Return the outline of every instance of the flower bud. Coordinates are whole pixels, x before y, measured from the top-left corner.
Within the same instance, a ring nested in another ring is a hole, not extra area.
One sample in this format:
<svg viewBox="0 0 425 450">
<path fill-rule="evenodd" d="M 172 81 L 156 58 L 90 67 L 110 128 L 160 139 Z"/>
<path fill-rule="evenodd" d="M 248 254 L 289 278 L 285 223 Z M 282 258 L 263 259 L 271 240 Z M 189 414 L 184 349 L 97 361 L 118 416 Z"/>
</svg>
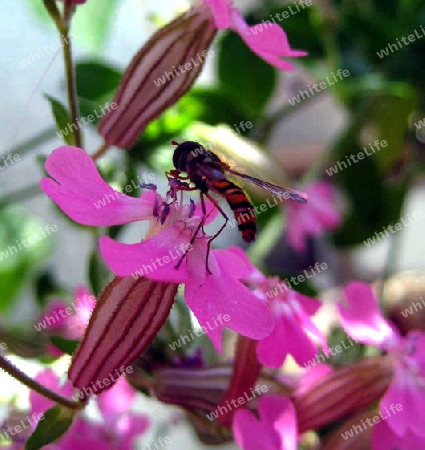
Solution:
<svg viewBox="0 0 425 450">
<path fill-rule="evenodd" d="M 132 276 L 123 278 L 115 278 L 105 289 L 95 307 L 82 341 L 74 355 L 68 374 L 74 386 L 84 391 L 85 395 L 97 394 L 113 386 L 120 376 L 133 370 L 130 366 L 134 361 L 151 343 L 169 315 L 178 288 L 178 284 L 151 281 L 143 277 L 135 280 Z"/>
<path fill-rule="evenodd" d="M 124 148 L 132 146 L 149 123 L 177 101 L 188 91 L 201 71 L 208 56 L 208 49 L 217 31 L 215 27 L 213 18 L 207 6 L 202 3 L 198 3 L 187 12 L 156 32 L 136 55 L 126 71 L 114 99 L 117 108 L 109 110 L 99 124 L 99 132 L 108 144 Z"/>
<path fill-rule="evenodd" d="M 307 430 L 320 428 L 330 423 L 343 418 L 362 409 L 380 398 L 389 386 L 393 376 L 393 367 L 388 357 L 380 356 L 362 360 L 357 363 L 337 369 L 324 376 L 308 390 L 299 394 L 295 393 L 293 401 L 297 412 L 299 431 L 303 432 Z"/>
</svg>

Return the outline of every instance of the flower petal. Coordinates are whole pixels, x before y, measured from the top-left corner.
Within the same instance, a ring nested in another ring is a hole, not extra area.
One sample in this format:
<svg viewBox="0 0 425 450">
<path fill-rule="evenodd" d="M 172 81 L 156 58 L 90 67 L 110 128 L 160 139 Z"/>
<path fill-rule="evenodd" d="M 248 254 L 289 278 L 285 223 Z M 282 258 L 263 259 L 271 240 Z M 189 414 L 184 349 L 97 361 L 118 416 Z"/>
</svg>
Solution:
<svg viewBox="0 0 425 450">
<path fill-rule="evenodd" d="M 245 409 L 235 411 L 233 426 L 233 433 L 235 440 L 241 449 L 246 450 L 257 450 L 263 448 L 269 450 L 281 450 L 275 435 L 272 434 L 267 426 L 256 418 L 253 413 Z"/>
<path fill-rule="evenodd" d="M 418 450 L 424 447 L 424 437 L 415 435 L 411 432 L 408 432 L 402 436 L 397 436 L 389 425 L 387 421 L 381 421 L 374 426 L 372 433 L 372 446 L 373 450 L 387 450 L 391 449 L 410 450 Z"/>
<path fill-rule="evenodd" d="M 183 283 L 189 280 L 189 274 L 187 270 L 187 260 L 195 250 L 191 250 L 178 269 L 175 268 L 188 246 L 190 239 L 190 230 L 180 223 L 177 223 L 165 229 L 155 236 L 147 239 L 140 243 L 134 244 L 124 244 L 117 242 L 110 238 L 105 236 L 100 239 L 100 249 L 103 258 L 111 270 L 118 276 L 128 276 L 132 275 L 135 279 L 145 276 L 153 280 L 168 282 Z M 198 245 L 195 241 L 194 248 Z"/>
<path fill-rule="evenodd" d="M 233 8 L 232 13 L 232 27 L 241 37 L 250 49 L 268 63 L 282 70 L 290 71 L 294 68 L 289 62 L 281 59 L 281 57 L 295 57 L 308 55 L 302 51 L 293 51 L 290 47 L 286 34 L 280 26 L 276 24 L 267 24 L 248 26 L 238 10 Z"/>
<path fill-rule="evenodd" d="M 46 369 L 38 374 L 35 378 L 39 383 L 54 391 L 59 393 L 66 397 L 70 397 L 74 391 L 70 383 L 68 381 L 65 385 L 61 386 L 59 378 L 53 371 L 52 369 Z M 37 392 L 33 390 L 30 390 L 29 399 L 31 406 L 31 414 L 43 413 L 50 407 L 54 406 L 54 402 L 41 395 Z"/>
<path fill-rule="evenodd" d="M 291 401 L 286 397 L 274 395 L 261 396 L 259 400 L 259 414 L 262 422 L 272 427 L 279 438 L 279 449 L 286 450 L 296 450 L 297 446 L 297 429 L 295 409 Z"/>
<path fill-rule="evenodd" d="M 257 353 L 259 361 L 264 365 L 270 368 L 276 369 L 282 366 L 288 354 L 291 354 L 299 365 L 302 365 L 314 358 L 318 351 L 317 347 L 310 337 L 305 332 L 294 320 L 284 315 L 280 315 L 275 320 L 275 327 L 272 333 L 267 337 L 259 342 L 257 348 Z"/>
<path fill-rule="evenodd" d="M 381 414 L 386 417 L 387 424 L 397 436 L 404 436 L 409 429 L 415 434 L 425 438 L 425 430 L 423 426 L 425 418 L 425 390 L 403 367 L 399 367 L 395 372 L 393 381 L 382 398 L 380 404 L 380 408 Z M 401 411 L 396 410 L 397 405 L 402 405 L 397 408 Z"/>
<path fill-rule="evenodd" d="M 225 29 L 229 28 L 231 23 L 230 16 L 230 8 L 226 0 L 203 0 L 209 7 L 214 17 L 215 25 L 218 29 Z"/>
<path fill-rule="evenodd" d="M 47 159 L 45 164 L 46 170 L 52 178 L 44 178 L 41 182 L 41 188 L 71 219 L 83 225 L 96 226 L 109 226 L 122 224 L 140 220 L 145 220 L 151 218 L 155 198 L 155 194 L 150 191 L 137 198 L 127 196 L 111 188 L 101 177 L 94 162 L 86 152 L 76 147 L 68 146 L 63 146 L 54 150 Z"/>
<path fill-rule="evenodd" d="M 124 417 L 117 423 L 117 427 L 121 435 L 120 450 L 133 450 L 135 447 L 133 440 L 139 435 L 144 434 L 148 430 L 150 423 L 148 416 L 144 414 L 134 414 L 129 414 Z"/>
<path fill-rule="evenodd" d="M 222 330 L 224 326 L 252 339 L 257 340 L 268 336 L 273 329 L 274 323 L 270 310 L 246 287 L 237 279 L 238 271 L 234 274 L 229 267 L 235 267 L 233 263 L 228 266 L 227 262 L 232 261 L 235 255 L 224 251 L 211 251 L 209 258 L 209 268 L 213 274 L 206 273 L 206 246 L 203 252 L 195 251 L 190 254 L 188 268 L 193 277 L 186 283 L 185 298 L 189 306 L 194 313 L 201 325 L 207 329 L 207 333 L 217 350 L 221 353 Z M 226 314 L 230 317 L 228 321 L 217 323 L 218 318 Z"/>
<path fill-rule="evenodd" d="M 381 314 L 378 304 L 371 287 L 366 283 L 354 281 L 348 284 L 344 290 L 346 301 L 346 306 L 340 303 L 337 306 L 342 326 L 348 335 L 363 343 L 380 347 L 387 348 L 389 344 L 398 341 L 398 335 Z"/>
<path fill-rule="evenodd" d="M 129 411 L 135 398 L 136 392 L 124 378 L 120 378 L 116 383 L 112 389 L 102 392 L 102 394 L 98 396 L 97 401 L 98 406 L 107 426 L 115 427 L 118 421 L 123 414 Z"/>
<path fill-rule="evenodd" d="M 292 248 L 298 251 L 303 251 L 306 247 L 306 240 L 309 236 L 316 237 L 328 230 L 332 230 L 339 226 L 341 219 L 341 214 L 335 203 L 336 191 L 332 184 L 320 181 L 310 184 L 306 189 L 306 195 L 308 198 L 308 204 L 299 204 L 295 202 L 288 203 L 287 208 L 287 235 L 288 241 Z"/>
</svg>

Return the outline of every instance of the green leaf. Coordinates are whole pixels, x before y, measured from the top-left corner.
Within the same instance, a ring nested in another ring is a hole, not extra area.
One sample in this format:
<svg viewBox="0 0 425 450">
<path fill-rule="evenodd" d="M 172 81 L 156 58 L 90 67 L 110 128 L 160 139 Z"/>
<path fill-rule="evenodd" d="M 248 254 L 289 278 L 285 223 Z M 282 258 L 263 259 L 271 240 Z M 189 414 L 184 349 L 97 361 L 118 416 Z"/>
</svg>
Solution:
<svg viewBox="0 0 425 450">
<path fill-rule="evenodd" d="M 88 276 L 91 290 L 98 299 L 106 283 L 110 278 L 110 273 L 107 268 L 103 261 L 99 256 L 97 250 L 96 250 L 91 253 L 89 261 L 89 272 Z"/>
<path fill-rule="evenodd" d="M 194 120 L 212 125 L 216 125 L 225 123 L 232 127 L 236 124 L 239 124 L 241 120 L 247 119 L 246 114 L 235 101 L 234 101 L 224 92 L 215 89 L 195 88 L 183 99 L 183 101 L 191 104 L 192 108 L 196 108 L 196 114 Z"/>
<path fill-rule="evenodd" d="M 368 112 L 368 117 L 365 125 L 378 130 L 378 139 L 387 141 L 387 147 L 383 148 L 376 154 L 375 159 L 379 167 L 385 172 L 392 168 L 394 164 L 400 160 L 405 150 L 404 149 L 405 136 L 408 131 L 409 118 L 414 110 L 416 99 L 413 90 L 407 85 L 403 96 L 387 95 L 380 96 L 374 99 Z"/>
<path fill-rule="evenodd" d="M 33 267 L 37 265 L 48 255 L 50 248 L 50 242 L 52 237 L 44 227 L 42 222 L 28 214 L 23 208 L 14 207 L 10 207 L 0 210 L 0 311 L 4 312 L 8 309 L 15 296 L 19 291 Z"/>
<path fill-rule="evenodd" d="M 76 83 L 77 95 L 82 98 L 93 101 L 101 99 L 117 89 L 121 80 L 122 75 L 121 72 L 110 66 L 98 61 L 84 61 L 76 64 Z"/>
<path fill-rule="evenodd" d="M 38 274 L 35 279 L 35 286 L 36 298 L 37 302 L 41 307 L 45 307 L 48 302 L 48 297 L 60 291 L 60 287 L 56 281 L 52 273 L 48 270 L 44 270 Z"/>
<path fill-rule="evenodd" d="M 181 334 L 185 336 L 192 327 L 190 311 L 185 302 L 179 297 L 174 304 L 178 316 L 178 320 L 176 326 L 176 334 L 179 335 Z"/>
<path fill-rule="evenodd" d="M 69 340 L 64 338 L 60 336 L 50 336 L 49 338 L 52 343 L 60 350 L 65 353 L 72 356 L 74 352 L 79 344 L 79 340 Z"/>
<path fill-rule="evenodd" d="M 61 102 L 54 98 L 48 95 L 45 95 L 45 98 L 50 102 L 52 110 L 53 115 L 55 119 L 59 134 L 60 132 L 63 138 L 67 144 L 71 145 L 75 145 L 75 139 L 74 130 L 70 126 L 71 120 L 69 112 L 66 108 Z M 70 130 L 67 129 L 70 128 Z"/>
<path fill-rule="evenodd" d="M 236 33 L 226 33 L 220 43 L 220 47 L 218 61 L 218 76 L 221 89 L 248 114 L 250 118 L 261 117 L 263 109 L 274 89 L 276 81 L 276 73 L 275 69 L 253 53 Z"/>
<path fill-rule="evenodd" d="M 37 450 L 50 443 L 60 438 L 69 428 L 72 424 L 75 413 L 76 412 L 60 405 L 56 405 L 46 411 L 38 423 L 36 429 L 26 442 L 25 449 L 28 450 Z"/>
<path fill-rule="evenodd" d="M 344 192 L 350 202 L 350 210 L 344 219 L 344 222 L 334 235 L 335 245 L 344 247 L 361 244 L 373 235 L 376 231 L 380 231 L 400 217 L 402 207 L 409 183 L 403 183 L 399 186 L 392 186 L 385 183 L 374 154 L 366 157 L 362 160 L 338 172 L 334 177 Z M 360 145 L 355 142 L 355 137 L 348 133 L 345 139 L 341 141 L 340 146 L 344 148 L 344 153 L 348 155 L 362 152 Z M 340 161 L 346 161 L 341 152 Z"/>
</svg>

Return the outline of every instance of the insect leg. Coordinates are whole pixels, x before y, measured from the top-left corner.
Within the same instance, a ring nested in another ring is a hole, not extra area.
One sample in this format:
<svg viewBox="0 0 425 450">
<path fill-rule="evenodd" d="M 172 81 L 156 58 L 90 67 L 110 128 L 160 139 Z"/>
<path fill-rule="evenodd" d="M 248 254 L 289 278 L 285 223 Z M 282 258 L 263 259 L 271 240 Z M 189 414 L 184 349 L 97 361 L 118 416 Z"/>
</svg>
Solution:
<svg viewBox="0 0 425 450">
<path fill-rule="evenodd" d="M 205 202 L 203 197 L 204 193 L 201 192 L 200 195 L 201 200 L 202 212 L 203 215 L 194 233 L 193 234 L 189 243 L 190 248 L 193 244 L 199 231 L 203 226 L 207 216 Z M 179 261 L 175 267 L 177 270 L 186 256 L 189 250 L 186 250 L 186 251 Z M 207 262 L 207 270 L 211 275 L 211 273 L 208 267 L 208 260 Z M 209 251 L 207 254 L 208 255 Z"/>
<path fill-rule="evenodd" d="M 219 205 L 217 201 L 207 193 L 205 194 L 207 198 L 212 202 L 224 218 L 225 222 L 216 234 L 208 240 L 207 255 L 207 269 L 209 273 L 211 273 L 208 266 L 208 263 L 211 244 L 212 241 L 219 236 L 227 224 L 229 219 L 228 217 L 223 210 Z"/>
</svg>

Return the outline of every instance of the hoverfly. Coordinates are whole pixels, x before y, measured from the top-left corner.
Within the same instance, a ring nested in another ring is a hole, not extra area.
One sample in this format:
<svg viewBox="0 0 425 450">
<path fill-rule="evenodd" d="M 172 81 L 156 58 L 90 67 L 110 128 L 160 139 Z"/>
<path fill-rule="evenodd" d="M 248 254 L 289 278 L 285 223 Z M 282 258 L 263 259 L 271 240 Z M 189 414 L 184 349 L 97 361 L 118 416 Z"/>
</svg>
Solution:
<svg viewBox="0 0 425 450">
<path fill-rule="evenodd" d="M 291 190 L 269 183 L 234 170 L 214 153 L 195 141 L 186 141 L 180 144 L 172 140 L 172 144 L 177 146 L 173 155 L 173 162 L 175 169 L 165 173 L 168 179 L 173 178 L 179 180 L 188 180 L 194 184 L 194 188 L 181 186 L 180 190 L 200 190 L 202 211 L 204 215 L 194 235 L 193 241 L 206 218 L 206 211 L 204 196 L 212 202 L 225 219 L 225 223 L 215 235 L 211 238 L 210 242 L 218 236 L 226 225 L 229 219 L 216 200 L 208 193 L 211 191 L 216 193 L 226 200 L 233 212 L 243 239 L 249 243 L 255 239 L 257 231 L 255 211 L 251 202 L 245 193 L 241 188 L 226 177 L 227 174 L 242 178 L 276 195 L 301 203 L 307 203 L 306 199 Z M 182 176 L 183 171 L 188 176 Z"/>
</svg>

